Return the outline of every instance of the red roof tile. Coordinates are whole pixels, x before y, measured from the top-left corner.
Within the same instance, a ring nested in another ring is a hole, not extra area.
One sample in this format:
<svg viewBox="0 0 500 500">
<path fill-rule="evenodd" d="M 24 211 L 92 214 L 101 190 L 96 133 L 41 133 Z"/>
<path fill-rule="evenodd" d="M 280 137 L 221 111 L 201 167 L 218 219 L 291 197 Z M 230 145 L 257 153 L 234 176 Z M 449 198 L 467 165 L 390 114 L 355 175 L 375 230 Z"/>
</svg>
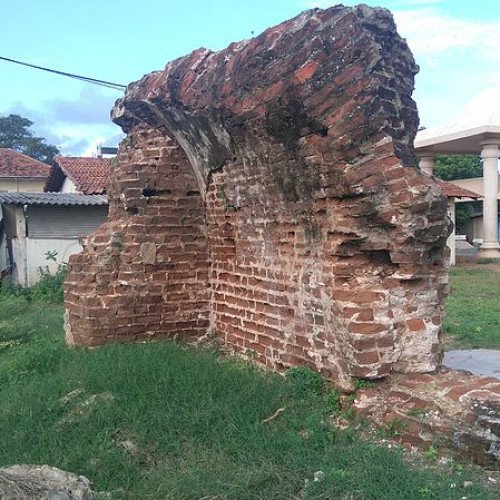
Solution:
<svg viewBox="0 0 500 500">
<path fill-rule="evenodd" d="M 444 196 L 448 197 L 448 198 L 452 197 L 459 198 L 471 198 L 476 199 L 482 197 L 481 195 L 475 192 L 462 187 L 456 185 L 450 182 L 443 181 L 438 179 L 435 179 L 442 191 Z"/>
<path fill-rule="evenodd" d="M 111 166 L 111 160 L 103 158 L 83 157 L 66 157 L 58 156 L 54 158 L 56 164 L 62 171 L 75 185 L 77 191 L 86 194 L 104 194 L 106 191 L 107 181 L 110 174 Z M 50 180 L 46 187 L 50 185 Z"/>
<path fill-rule="evenodd" d="M 5 148 L 0 148 L 0 177 L 44 178 L 48 177 L 51 167 L 46 164 L 13 150 Z"/>
</svg>

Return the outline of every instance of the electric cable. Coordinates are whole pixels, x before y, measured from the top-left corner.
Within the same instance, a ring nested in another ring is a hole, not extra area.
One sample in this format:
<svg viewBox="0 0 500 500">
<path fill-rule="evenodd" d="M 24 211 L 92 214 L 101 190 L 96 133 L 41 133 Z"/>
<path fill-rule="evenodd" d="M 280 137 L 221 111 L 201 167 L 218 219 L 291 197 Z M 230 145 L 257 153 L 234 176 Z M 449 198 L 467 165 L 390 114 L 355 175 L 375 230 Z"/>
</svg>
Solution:
<svg viewBox="0 0 500 500">
<path fill-rule="evenodd" d="M 35 65 L 20 61 L 0 56 L 0 60 L 1 60 L 28 67 L 37 69 L 55 74 L 72 78 L 92 84 L 114 89 L 117 90 L 126 90 L 126 85 L 116 83 L 75 74 L 56 70 L 40 66 Z"/>
</svg>

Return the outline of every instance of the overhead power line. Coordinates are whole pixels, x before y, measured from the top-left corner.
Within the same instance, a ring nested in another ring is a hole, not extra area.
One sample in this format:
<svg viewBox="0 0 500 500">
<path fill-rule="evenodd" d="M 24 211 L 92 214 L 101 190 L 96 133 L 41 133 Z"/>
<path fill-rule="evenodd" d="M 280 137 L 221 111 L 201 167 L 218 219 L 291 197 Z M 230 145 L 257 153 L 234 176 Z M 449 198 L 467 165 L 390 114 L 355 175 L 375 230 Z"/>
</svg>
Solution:
<svg viewBox="0 0 500 500">
<path fill-rule="evenodd" d="M 124 85 L 107 81 L 83 76 L 61 71 L 56 70 L 40 66 L 35 65 L 20 61 L 0 56 L 0 60 L 1 60 L 28 67 L 37 69 L 55 74 L 64 76 L 72 78 L 92 84 L 114 89 L 118 90 L 122 90 L 126 89 L 126 85 Z"/>
</svg>

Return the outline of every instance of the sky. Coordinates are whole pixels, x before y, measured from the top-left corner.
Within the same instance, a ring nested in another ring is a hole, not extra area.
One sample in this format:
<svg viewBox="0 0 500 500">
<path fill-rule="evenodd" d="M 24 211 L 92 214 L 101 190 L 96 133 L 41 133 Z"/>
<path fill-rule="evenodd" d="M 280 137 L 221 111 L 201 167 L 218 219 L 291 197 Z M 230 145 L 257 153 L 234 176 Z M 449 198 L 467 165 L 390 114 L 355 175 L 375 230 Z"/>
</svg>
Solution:
<svg viewBox="0 0 500 500">
<path fill-rule="evenodd" d="M 326 8 L 339 2 L 324 0 L 22 0 L 0 0 L 3 21 L 0 33 L 0 56 L 126 85 L 152 71 L 163 68 L 167 62 L 200 47 L 218 50 L 232 42 L 251 37 L 312 7 Z M 481 90 L 500 85 L 500 3 L 495 0 L 366 0 L 365 4 L 389 8 L 395 17 L 399 32 L 407 41 L 420 68 L 413 96 L 417 103 L 421 124 L 427 128 L 445 124 L 458 114 L 466 102 Z M 109 113 L 120 92 L 0 61 L 0 115 L 19 114 L 34 122 L 33 131 L 60 148 L 64 155 L 91 155 L 96 153 L 96 145 L 115 146 L 122 136 L 120 128 L 110 122 Z M 344 5 L 354 5 L 361 2 L 344 1 Z"/>
</svg>

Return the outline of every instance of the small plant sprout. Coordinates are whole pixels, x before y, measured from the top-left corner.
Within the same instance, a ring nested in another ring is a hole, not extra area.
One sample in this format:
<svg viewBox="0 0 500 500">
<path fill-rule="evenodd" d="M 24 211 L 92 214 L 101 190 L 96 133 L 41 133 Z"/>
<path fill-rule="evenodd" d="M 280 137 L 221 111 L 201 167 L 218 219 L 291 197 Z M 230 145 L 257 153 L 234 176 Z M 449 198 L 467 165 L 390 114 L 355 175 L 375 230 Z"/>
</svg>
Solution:
<svg viewBox="0 0 500 500">
<path fill-rule="evenodd" d="M 432 444 L 427 448 L 427 449 L 424 454 L 425 457 L 430 461 L 436 461 L 438 457 L 438 448 Z"/>
<path fill-rule="evenodd" d="M 49 250 L 45 252 L 45 259 L 48 261 L 57 262 L 57 260 L 58 252 L 54 250 Z"/>
</svg>

